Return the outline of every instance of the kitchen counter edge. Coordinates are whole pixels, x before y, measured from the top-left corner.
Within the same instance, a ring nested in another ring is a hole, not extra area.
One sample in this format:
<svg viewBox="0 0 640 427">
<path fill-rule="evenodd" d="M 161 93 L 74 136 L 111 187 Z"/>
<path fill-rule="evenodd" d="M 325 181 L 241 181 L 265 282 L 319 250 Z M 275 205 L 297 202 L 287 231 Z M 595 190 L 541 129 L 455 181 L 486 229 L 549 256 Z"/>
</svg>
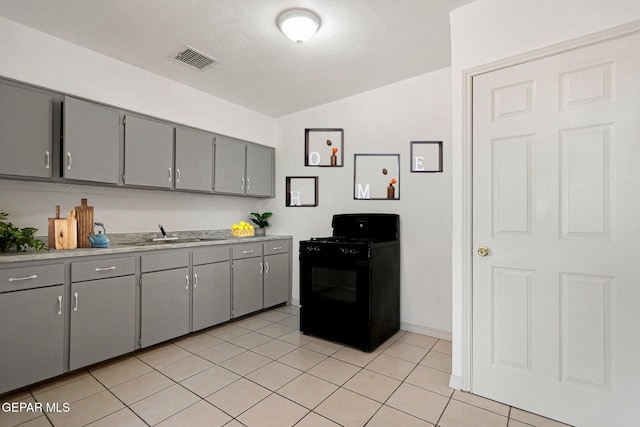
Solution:
<svg viewBox="0 0 640 427">
<path fill-rule="evenodd" d="M 227 239 L 215 240 L 205 240 L 196 242 L 165 243 L 156 245 L 142 246 L 134 244 L 113 244 L 106 248 L 95 248 L 64 250 L 59 250 L 51 249 L 47 251 L 34 252 L 32 251 L 16 253 L 4 253 L 0 254 L 0 264 L 19 262 L 47 260 L 54 259 L 62 259 L 74 257 L 96 256 L 144 252 L 151 252 L 161 250 L 211 246 L 248 243 L 288 239 L 293 239 L 292 235 L 267 235 L 269 236 L 249 237 L 231 237 Z"/>
</svg>

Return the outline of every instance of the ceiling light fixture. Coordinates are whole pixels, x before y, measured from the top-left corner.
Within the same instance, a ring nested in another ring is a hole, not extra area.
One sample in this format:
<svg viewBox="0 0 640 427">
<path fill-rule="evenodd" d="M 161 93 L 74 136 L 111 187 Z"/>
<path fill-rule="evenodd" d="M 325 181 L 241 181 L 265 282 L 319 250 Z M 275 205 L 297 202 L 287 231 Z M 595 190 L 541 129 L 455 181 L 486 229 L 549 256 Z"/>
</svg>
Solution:
<svg viewBox="0 0 640 427">
<path fill-rule="evenodd" d="M 307 9 L 290 9 L 283 12 L 278 19 L 278 26 L 283 33 L 291 40 L 297 43 L 301 43 L 309 40 L 318 29 L 320 25 L 320 18 L 313 12 Z"/>
</svg>

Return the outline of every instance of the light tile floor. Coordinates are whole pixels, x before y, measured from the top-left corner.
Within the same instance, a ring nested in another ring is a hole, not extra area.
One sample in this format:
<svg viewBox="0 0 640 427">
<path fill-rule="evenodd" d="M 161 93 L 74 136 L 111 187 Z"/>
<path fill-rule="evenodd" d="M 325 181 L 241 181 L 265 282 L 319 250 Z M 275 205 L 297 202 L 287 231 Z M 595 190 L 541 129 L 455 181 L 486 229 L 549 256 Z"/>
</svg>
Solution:
<svg viewBox="0 0 640 427">
<path fill-rule="evenodd" d="M 35 413 L 31 412 L 11 413 L 0 411 L 0 426 L 93 426 L 172 426 L 287 427 L 356 426 L 523 427 L 545 427 L 567 425 L 467 393 L 456 391 L 448 387 L 451 364 L 451 345 L 448 341 L 401 330 L 374 352 L 369 353 L 301 334 L 298 329 L 298 306 L 281 307 L 150 348 L 2 397 L 2 402 L 48 403 L 70 404 L 69 412 Z"/>
</svg>

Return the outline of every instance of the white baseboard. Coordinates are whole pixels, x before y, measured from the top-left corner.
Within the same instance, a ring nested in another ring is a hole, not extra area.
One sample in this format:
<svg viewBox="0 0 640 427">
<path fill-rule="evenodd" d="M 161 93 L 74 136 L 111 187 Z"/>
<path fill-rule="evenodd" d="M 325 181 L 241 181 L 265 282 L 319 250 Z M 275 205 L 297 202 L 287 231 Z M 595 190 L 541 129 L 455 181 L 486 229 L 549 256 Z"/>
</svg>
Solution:
<svg viewBox="0 0 640 427">
<path fill-rule="evenodd" d="M 460 375 L 450 375 L 449 378 L 449 387 L 450 387 L 457 390 L 467 391 L 469 390 L 463 390 L 464 386 L 464 384 Z"/>
<path fill-rule="evenodd" d="M 451 332 L 446 331 L 432 328 L 424 326 L 405 322 L 400 322 L 400 329 L 410 332 L 413 332 L 434 337 L 451 341 L 452 337 Z"/>
<path fill-rule="evenodd" d="M 291 305 L 298 306 L 300 306 L 300 302 L 299 299 L 296 299 L 292 298 L 291 301 Z"/>
</svg>

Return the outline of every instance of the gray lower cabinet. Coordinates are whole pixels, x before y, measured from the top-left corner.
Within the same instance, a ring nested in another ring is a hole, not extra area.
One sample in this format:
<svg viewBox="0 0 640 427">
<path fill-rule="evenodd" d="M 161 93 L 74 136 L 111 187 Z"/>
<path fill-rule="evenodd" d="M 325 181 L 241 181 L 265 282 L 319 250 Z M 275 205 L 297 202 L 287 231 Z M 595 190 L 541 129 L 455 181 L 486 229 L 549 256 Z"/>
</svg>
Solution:
<svg viewBox="0 0 640 427">
<path fill-rule="evenodd" d="M 262 243 L 246 243 L 232 246 L 232 272 L 233 293 L 232 297 L 233 303 L 233 317 L 238 317 L 259 310 L 263 309 L 263 274 L 264 268 L 262 260 Z"/>
<path fill-rule="evenodd" d="M 282 254 L 268 255 L 264 256 L 264 307 L 266 308 L 283 303 L 289 302 L 290 275 L 289 260 L 289 253 L 280 253 Z"/>
<path fill-rule="evenodd" d="M 147 347 L 186 334 L 190 332 L 190 292 L 191 282 L 189 268 L 189 251 L 171 252 L 141 256 L 141 347 Z"/>
<path fill-rule="evenodd" d="M 73 370 L 133 351 L 135 349 L 136 317 L 135 257 L 104 259 L 71 263 L 71 284 L 70 349 L 70 369 Z"/>
<path fill-rule="evenodd" d="M 194 277 L 193 300 L 193 325 L 192 330 L 195 331 L 228 321 L 231 317 L 231 306 L 230 265 L 229 261 L 196 266 L 193 267 Z"/>
<path fill-rule="evenodd" d="M 65 323 L 68 303 L 65 299 L 64 280 L 64 266 L 60 264 L 40 266 L 4 269 L 0 270 L 0 394 L 27 385 L 64 373 Z"/>
<path fill-rule="evenodd" d="M 227 321 L 231 318 L 231 299 L 230 246 L 218 246 L 194 249 L 192 258 L 193 266 L 192 318 L 192 331 L 203 329 Z"/>
<path fill-rule="evenodd" d="M 175 188 L 179 190 L 192 190 L 209 192 L 212 190 L 213 178 L 213 135 L 182 128 L 176 128 L 175 167 Z"/>
<path fill-rule="evenodd" d="M 64 100 L 64 131 L 62 159 L 62 173 L 64 178 L 77 180 L 117 184 L 120 179 L 120 115 L 118 111 L 96 104 L 66 96 Z"/>
<path fill-rule="evenodd" d="M 144 186 L 164 188 L 173 188 L 174 172 L 173 167 L 173 151 L 174 129 L 172 125 L 134 116 L 128 115 L 125 119 L 125 125 L 124 184 L 129 185 Z"/>
<path fill-rule="evenodd" d="M 53 165 L 52 138 L 53 96 L 25 88 L 0 83 L 0 153 L 0 174 L 9 175 L 47 178 L 51 178 Z"/>
</svg>

